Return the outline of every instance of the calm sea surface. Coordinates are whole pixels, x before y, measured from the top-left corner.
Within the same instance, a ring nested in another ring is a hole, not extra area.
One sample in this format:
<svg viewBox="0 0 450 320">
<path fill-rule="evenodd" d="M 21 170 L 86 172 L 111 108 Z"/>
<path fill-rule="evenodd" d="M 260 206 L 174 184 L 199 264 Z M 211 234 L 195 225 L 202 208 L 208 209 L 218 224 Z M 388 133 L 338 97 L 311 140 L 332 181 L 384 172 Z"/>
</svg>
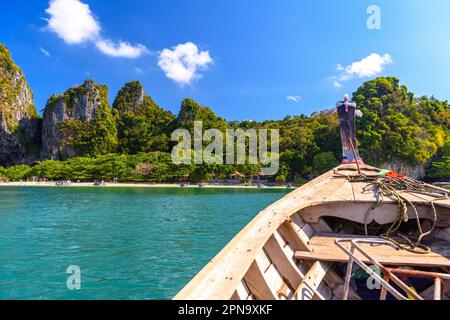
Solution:
<svg viewBox="0 0 450 320">
<path fill-rule="evenodd" d="M 66 188 L 0 187 L 0 299 L 170 299 L 262 209 L 286 194 L 288 190 L 208 189 L 131 188 Z M 69 290 L 66 283 L 69 276 L 65 270 L 72 265 L 79 266 L 81 273 L 81 290 Z"/>
</svg>

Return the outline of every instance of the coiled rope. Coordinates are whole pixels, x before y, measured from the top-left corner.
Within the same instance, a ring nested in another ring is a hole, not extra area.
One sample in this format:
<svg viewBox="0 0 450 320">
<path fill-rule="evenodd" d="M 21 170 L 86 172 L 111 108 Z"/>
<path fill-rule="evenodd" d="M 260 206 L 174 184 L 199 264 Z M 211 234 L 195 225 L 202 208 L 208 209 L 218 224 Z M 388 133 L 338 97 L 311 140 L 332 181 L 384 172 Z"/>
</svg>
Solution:
<svg viewBox="0 0 450 320">
<path fill-rule="evenodd" d="M 355 147 L 351 138 L 348 139 L 355 159 L 358 175 L 346 176 L 350 182 L 368 182 L 368 187 L 373 186 L 376 188 L 377 202 L 374 208 L 382 204 L 385 196 L 395 200 L 397 204 L 398 218 L 392 224 L 385 233 L 380 235 L 380 237 L 393 243 L 400 248 L 416 253 L 425 254 L 431 252 L 430 248 L 421 244 L 422 240 L 433 232 L 436 226 L 437 220 L 437 213 L 434 202 L 440 200 L 447 199 L 450 193 L 444 190 L 424 183 L 407 177 L 388 177 L 379 175 L 374 177 L 365 175 L 362 171 L 358 160 L 359 156 L 356 152 Z M 424 233 L 420 220 L 419 214 L 414 204 L 408 199 L 402 195 L 402 193 L 413 194 L 420 194 L 435 198 L 429 202 L 433 212 L 433 220 L 432 227 Z M 408 209 L 408 205 L 413 209 L 419 235 L 417 238 L 409 237 L 403 234 L 398 231 L 401 225 L 409 221 Z M 368 226 L 365 222 L 365 234 L 368 235 Z M 399 240 L 393 239 L 396 234 Z"/>
<path fill-rule="evenodd" d="M 436 226 L 437 220 L 437 213 L 434 202 L 440 200 L 447 199 L 449 195 L 447 191 L 407 177 L 368 176 L 364 174 L 358 164 L 358 171 L 357 175 L 344 175 L 338 172 L 334 172 L 338 175 L 346 177 L 351 182 L 368 182 L 365 190 L 374 188 L 377 199 L 377 202 L 374 207 L 380 206 L 384 201 L 385 198 L 393 199 L 397 205 L 398 218 L 393 222 L 386 232 L 380 235 L 380 237 L 392 242 L 400 248 L 416 253 L 423 254 L 429 253 L 432 249 L 421 244 L 422 240 L 433 232 Z M 428 231 L 424 232 L 420 221 L 420 217 L 416 206 L 406 197 L 402 194 L 420 194 L 435 198 L 429 202 L 432 209 L 433 215 L 432 227 Z M 418 237 L 407 236 L 398 231 L 401 225 L 409 221 L 408 206 L 412 208 L 417 223 Z M 365 232 L 368 236 L 368 227 L 365 223 Z"/>
</svg>

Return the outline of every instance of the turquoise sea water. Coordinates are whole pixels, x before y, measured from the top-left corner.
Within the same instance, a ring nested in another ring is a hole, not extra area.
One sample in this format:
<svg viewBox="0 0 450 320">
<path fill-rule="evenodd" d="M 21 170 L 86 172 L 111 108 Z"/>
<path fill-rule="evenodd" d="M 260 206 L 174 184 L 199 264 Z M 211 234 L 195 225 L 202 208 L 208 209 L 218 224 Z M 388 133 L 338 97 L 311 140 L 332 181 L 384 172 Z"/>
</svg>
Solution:
<svg viewBox="0 0 450 320">
<path fill-rule="evenodd" d="M 0 299 L 170 299 L 262 209 L 286 194 L 288 190 L 225 189 L 119 188 L 70 188 L 0 187 Z M 65 270 L 72 265 L 79 266 L 81 271 L 81 290 L 68 290 L 66 282 L 69 276 Z"/>
</svg>

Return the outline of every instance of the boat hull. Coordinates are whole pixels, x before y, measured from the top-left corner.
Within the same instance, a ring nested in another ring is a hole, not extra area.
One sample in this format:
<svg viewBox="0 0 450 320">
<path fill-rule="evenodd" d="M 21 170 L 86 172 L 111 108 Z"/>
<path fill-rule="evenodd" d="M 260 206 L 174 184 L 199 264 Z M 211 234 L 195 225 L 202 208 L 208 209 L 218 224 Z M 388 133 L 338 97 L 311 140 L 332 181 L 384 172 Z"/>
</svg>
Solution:
<svg viewBox="0 0 450 320">
<path fill-rule="evenodd" d="M 367 182 L 350 183 L 344 176 L 354 174 L 357 168 L 354 164 L 336 168 L 292 192 L 262 211 L 214 258 L 176 295 L 175 299 L 190 300 L 246 300 L 250 299 L 263 300 L 320 300 L 343 299 L 347 293 L 349 299 L 362 299 L 361 295 L 352 288 L 345 289 L 345 277 L 337 266 L 346 262 L 345 253 L 339 250 L 334 241 L 350 237 L 357 237 L 351 232 L 346 236 L 347 225 L 356 224 L 391 224 L 398 219 L 398 208 L 395 199 L 386 199 L 380 204 L 375 192 Z M 450 203 L 448 199 L 430 199 L 423 195 L 407 195 L 423 221 L 433 219 L 432 200 L 438 215 L 435 233 L 438 253 L 431 257 L 416 259 L 407 254 L 398 258 L 398 262 L 384 259 L 391 266 L 416 266 L 415 260 L 426 260 L 418 267 L 450 267 L 449 253 L 450 249 Z M 362 169 L 365 175 L 376 175 L 378 169 L 364 165 Z M 343 227 L 338 232 L 335 226 L 326 222 L 331 218 L 343 222 Z M 398 256 L 387 251 L 385 257 Z M 409 210 L 410 218 L 414 218 L 414 210 Z M 378 258 L 381 253 L 374 253 Z"/>
</svg>

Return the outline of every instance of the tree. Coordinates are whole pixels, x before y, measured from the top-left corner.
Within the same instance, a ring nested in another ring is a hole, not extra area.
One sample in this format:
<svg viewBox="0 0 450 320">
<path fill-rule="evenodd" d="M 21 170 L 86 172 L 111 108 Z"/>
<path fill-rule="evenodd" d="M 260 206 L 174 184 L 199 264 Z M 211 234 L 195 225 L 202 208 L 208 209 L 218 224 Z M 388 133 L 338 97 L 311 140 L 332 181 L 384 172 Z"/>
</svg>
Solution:
<svg viewBox="0 0 450 320">
<path fill-rule="evenodd" d="M 441 161 L 439 161 L 433 162 L 430 170 L 428 174 L 428 177 L 433 178 L 446 180 L 450 179 L 450 156 L 444 156 Z"/>
<path fill-rule="evenodd" d="M 357 123 L 359 132 L 358 137 L 360 144 L 360 150 L 366 161 L 374 165 L 379 165 L 385 162 L 400 161 L 414 165 L 424 165 L 437 154 L 438 149 L 442 147 L 449 134 L 449 122 L 447 122 L 450 112 L 450 105 L 446 102 L 438 101 L 434 98 L 422 97 L 415 99 L 413 94 L 404 86 L 399 84 L 399 80 L 393 77 L 380 77 L 365 83 L 353 94 L 353 98 L 361 109 L 364 115 Z"/>
<path fill-rule="evenodd" d="M 328 171 L 334 168 L 339 164 L 334 155 L 333 152 L 323 152 L 314 156 L 313 163 L 313 172 L 317 175 L 319 175 Z"/>
<path fill-rule="evenodd" d="M 439 156 L 437 158 L 431 165 L 430 169 L 427 173 L 427 177 L 436 180 L 446 180 L 450 179 L 450 141 L 447 141 L 438 153 Z"/>
</svg>

